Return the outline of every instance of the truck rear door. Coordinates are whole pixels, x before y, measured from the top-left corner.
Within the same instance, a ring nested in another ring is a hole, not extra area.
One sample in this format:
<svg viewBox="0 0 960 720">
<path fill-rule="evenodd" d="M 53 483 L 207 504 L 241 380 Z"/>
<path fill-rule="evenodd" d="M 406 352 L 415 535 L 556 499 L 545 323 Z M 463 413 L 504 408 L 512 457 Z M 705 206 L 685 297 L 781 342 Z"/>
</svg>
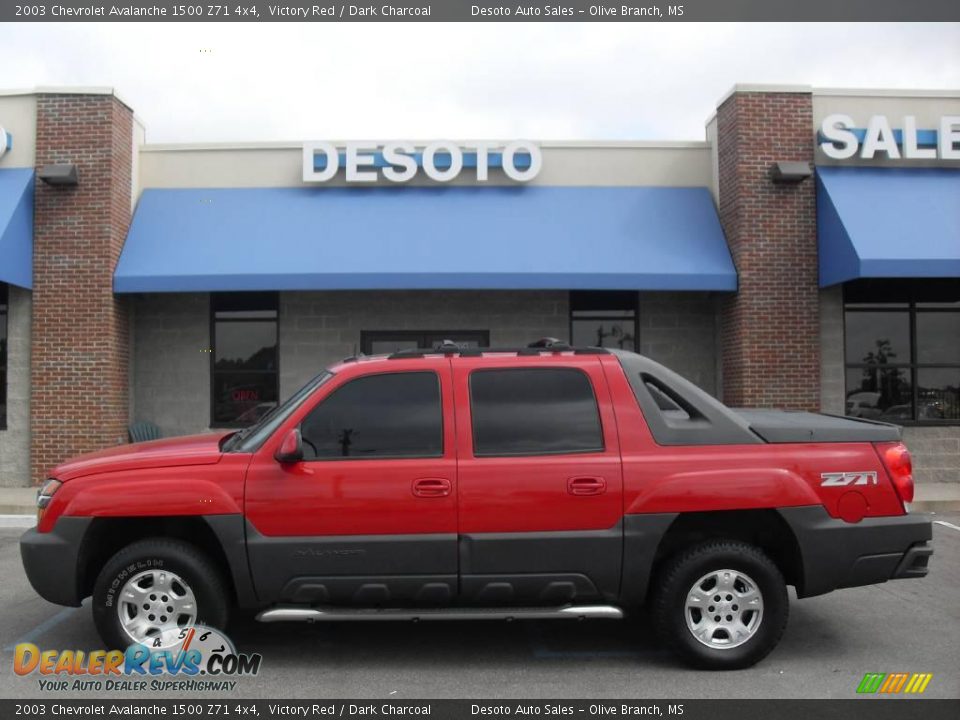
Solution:
<svg viewBox="0 0 960 720">
<path fill-rule="evenodd" d="M 598 358 L 570 354 L 453 359 L 458 461 L 458 492 L 460 579 L 460 600 L 483 605 L 508 604 L 554 605 L 601 599 L 612 601 L 618 594 L 622 554 L 622 472 L 617 432 L 606 382 Z"/>
</svg>

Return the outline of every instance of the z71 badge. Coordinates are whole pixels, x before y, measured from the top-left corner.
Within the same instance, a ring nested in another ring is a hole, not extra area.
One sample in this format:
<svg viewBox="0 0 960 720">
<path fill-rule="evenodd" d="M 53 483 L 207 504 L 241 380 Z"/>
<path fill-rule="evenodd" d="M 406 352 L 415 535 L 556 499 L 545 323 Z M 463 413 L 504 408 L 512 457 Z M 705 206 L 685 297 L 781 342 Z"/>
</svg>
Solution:
<svg viewBox="0 0 960 720">
<path fill-rule="evenodd" d="M 821 486 L 876 485 L 878 482 L 876 471 L 865 471 L 863 472 L 833 472 L 821 474 Z"/>
</svg>

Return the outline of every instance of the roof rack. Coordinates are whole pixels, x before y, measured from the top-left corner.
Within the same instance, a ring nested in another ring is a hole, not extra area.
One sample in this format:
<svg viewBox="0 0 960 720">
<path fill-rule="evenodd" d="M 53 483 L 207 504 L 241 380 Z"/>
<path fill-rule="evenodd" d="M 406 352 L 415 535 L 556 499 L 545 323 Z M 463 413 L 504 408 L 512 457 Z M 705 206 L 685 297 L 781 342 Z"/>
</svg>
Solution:
<svg viewBox="0 0 960 720">
<path fill-rule="evenodd" d="M 607 349 L 599 347 L 574 347 L 555 338 L 543 338 L 526 346 L 520 347 L 465 347 L 446 339 L 437 348 L 418 348 L 397 351 L 389 355 L 387 359 L 400 359 L 419 358 L 430 355 L 445 355 L 465 357 L 478 357 L 484 354 L 493 353 L 511 353 L 524 356 L 530 356 L 551 353 L 569 352 L 579 355 L 597 355 L 610 354 Z"/>
</svg>

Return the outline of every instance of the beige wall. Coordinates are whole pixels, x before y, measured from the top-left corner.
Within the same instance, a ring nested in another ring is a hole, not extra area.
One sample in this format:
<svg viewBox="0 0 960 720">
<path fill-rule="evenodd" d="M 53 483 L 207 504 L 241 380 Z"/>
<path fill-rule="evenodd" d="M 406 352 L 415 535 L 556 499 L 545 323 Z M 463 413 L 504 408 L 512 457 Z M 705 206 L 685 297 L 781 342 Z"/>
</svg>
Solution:
<svg viewBox="0 0 960 720">
<path fill-rule="evenodd" d="M 903 117 L 910 115 L 917 117 L 917 129 L 938 129 L 941 116 L 953 115 L 960 116 L 960 91 L 936 91 L 908 93 L 904 91 L 886 91 L 814 90 L 813 101 L 814 136 L 818 131 L 824 117 L 833 114 L 846 114 L 855 121 L 857 127 L 866 127 L 869 118 L 874 115 L 886 115 L 893 129 L 903 128 Z M 863 160 L 855 157 L 847 160 L 834 160 L 826 156 L 817 146 L 815 160 L 817 165 L 856 165 L 908 167 L 943 166 L 960 167 L 960 161 L 928 160 L 895 160 L 883 159 Z"/>
<path fill-rule="evenodd" d="M 36 125 L 36 97 L 32 95 L 6 95 L 0 94 L 0 124 L 13 138 L 13 149 L 5 154 L 0 159 L 0 168 L 27 167 L 33 167 L 35 159 Z"/>
<path fill-rule="evenodd" d="M 539 176 L 529 184 L 538 185 L 711 186 L 711 169 L 710 147 L 705 143 L 549 143 L 542 145 L 543 165 Z M 300 144 L 273 144 L 184 146 L 180 145 L 146 145 L 142 148 L 139 164 L 140 188 L 255 187 L 302 187 L 302 150 Z M 487 185 L 514 185 L 501 171 L 491 169 Z M 466 168 L 458 178 L 446 185 L 475 185 L 474 174 Z M 317 188 L 345 185 L 342 172 L 333 181 L 309 184 Z M 419 173 L 408 185 L 423 185 L 433 183 Z"/>
</svg>

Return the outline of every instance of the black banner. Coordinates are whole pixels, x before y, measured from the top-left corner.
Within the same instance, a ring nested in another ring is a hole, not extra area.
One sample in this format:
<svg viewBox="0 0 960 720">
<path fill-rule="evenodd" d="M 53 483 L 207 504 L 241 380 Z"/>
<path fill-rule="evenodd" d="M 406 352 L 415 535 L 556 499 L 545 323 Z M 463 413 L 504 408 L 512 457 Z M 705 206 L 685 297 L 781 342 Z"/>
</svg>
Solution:
<svg viewBox="0 0 960 720">
<path fill-rule="evenodd" d="M 136 0 L 111 3 L 94 0 L 28 0 L 24 2 L 5 2 L 0 5 L 0 21 L 61 22 L 147 21 L 196 22 L 350 22 L 436 21 L 479 22 L 623 22 L 760 21 L 783 22 L 816 21 L 879 22 L 960 21 L 960 3 L 955 0 L 716 0 L 627 0 L 623 2 L 591 2 L 587 0 L 561 0 L 542 2 L 500 2 L 496 0 L 391 0 L 366 4 L 330 1 L 308 2 L 301 0 L 276 1 L 244 0 L 192 3 L 187 0 Z"/>
<path fill-rule="evenodd" d="M 921 717 L 925 720 L 953 720 L 960 709 L 960 700 L 855 699 L 851 700 L 461 700 L 249 700 L 204 698 L 176 700 L 0 700 L 0 717 L 108 717 L 259 718 L 263 719 L 316 718 L 432 718 L 446 720 L 474 720 L 482 718 L 600 718 L 681 718 L 685 720 L 743 720 L 745 716 L 759 720 L 776 719 L 898 720 Z"/>
</svg>

